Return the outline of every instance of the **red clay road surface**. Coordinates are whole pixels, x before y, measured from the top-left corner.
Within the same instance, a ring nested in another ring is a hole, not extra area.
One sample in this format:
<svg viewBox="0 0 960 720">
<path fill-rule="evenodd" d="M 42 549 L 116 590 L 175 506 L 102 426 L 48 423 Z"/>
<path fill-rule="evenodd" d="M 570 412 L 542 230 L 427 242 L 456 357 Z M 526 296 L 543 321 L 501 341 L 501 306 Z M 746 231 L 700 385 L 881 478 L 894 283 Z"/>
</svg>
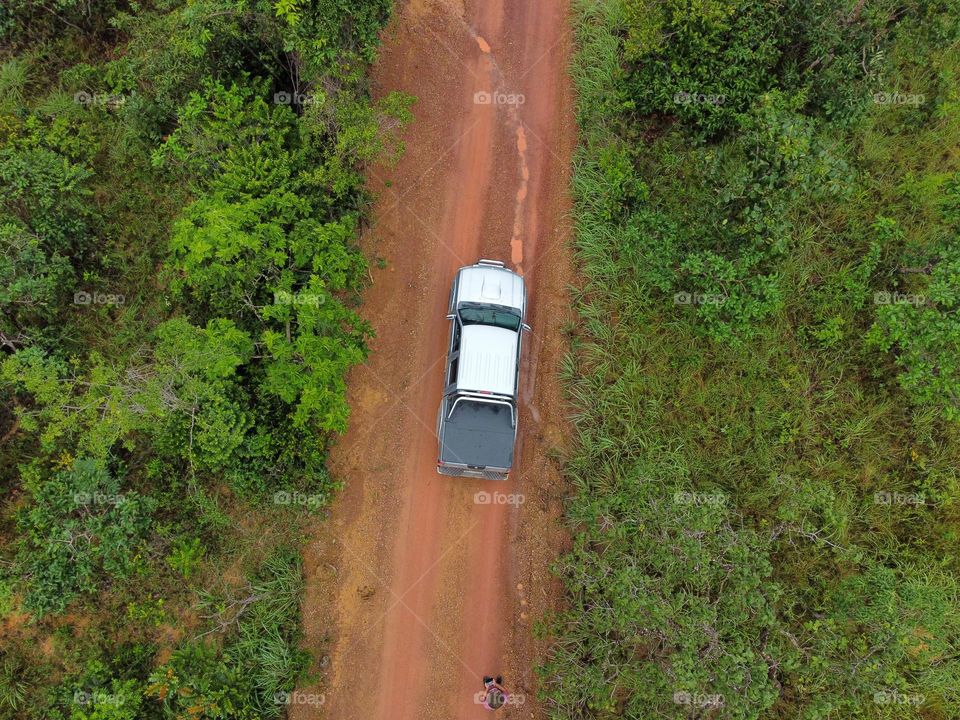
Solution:
<svg viewBox="0 0 960 720">
<path fill-rule="evenodd" d="M 564 542 L 556 519 L 561 488 L 551 449 L 563 448 L 566 433 L 557 368 L 564 351 L 563 324 L 569 322 L 568 174 L 575 133 L 567 66 L 571 43 L 565 0 L 412 1 L 398 4 L 373 80 L 377 96 L 397 89 L 416 96 L 415 121 L 405 134 L 406 152 L 397 167 L 370 170 L 370 188 L 378 195 L 372 228 L 363 239 L 365 252 L 387 262 L 375 272 L 362 311 L 376 329 L 370 361 L 350 375 L 351 428 L 332 454 L 332 469 L 345 485 L 328 522 L 322 523 L 304 552 L 307 589 L 303 610 L 307 644 L 322 657 L 319 681 L 293 697 L 291 717 L 337 720 L 477 719 L 491 717 L 475 700 L 483 675 L 501 675 L 514 700 L 498 717 L 544 717 L 536 702 L 534 665 L 542 648 L 531 636 L 531 623 L 554 605 L 559 592 L 547 569 Z M 444 318 L 450 285 L 456 269 L 483 257 L 501 259 L 527 279 L 533 334 L 527 336 L 521 379 L 520 437 L 517 466 L 506 484 L 444 477 L 436 474 L 436 415 L 440 400 L 448 324 Z"/>
</svg>

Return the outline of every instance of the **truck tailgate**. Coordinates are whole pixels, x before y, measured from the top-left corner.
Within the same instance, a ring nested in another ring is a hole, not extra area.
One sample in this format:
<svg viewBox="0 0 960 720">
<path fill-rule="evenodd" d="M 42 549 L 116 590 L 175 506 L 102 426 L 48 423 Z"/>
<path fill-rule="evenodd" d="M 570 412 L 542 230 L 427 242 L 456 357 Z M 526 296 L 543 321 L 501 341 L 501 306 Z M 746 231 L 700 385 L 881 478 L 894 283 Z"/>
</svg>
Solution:
<svg viewBox="0 0 960 720">
<path fill-rule="evenodd" d="M 442 462 L 501 468 L 512 467 L 515 431 L 511 424 L 511 412 L 507 406 L 460 400 L 452 416 L 441 424 L 440 457 Z M 448 400 L 443 405 L 445 414 L 449 412 Z"/>
</svg>

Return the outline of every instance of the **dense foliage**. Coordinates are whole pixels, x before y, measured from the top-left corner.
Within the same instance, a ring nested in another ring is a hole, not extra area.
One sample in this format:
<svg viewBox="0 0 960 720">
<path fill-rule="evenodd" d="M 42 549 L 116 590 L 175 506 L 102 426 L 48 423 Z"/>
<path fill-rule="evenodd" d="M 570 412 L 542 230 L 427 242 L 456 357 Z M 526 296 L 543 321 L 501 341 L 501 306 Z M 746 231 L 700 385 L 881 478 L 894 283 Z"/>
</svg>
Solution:
<svg viewBox="0 0 960 720">
<path fill-rule="evenodd" d="M 842 0 L 685 2 L 633 0 L 576 1 L 578 53 L 573 65 L 582 135 L 575 170 L 576 250 L 585 278 L 577 299 L 581 318 L 568 368 L 580 441 L 567 469 L 575 489 L 566 514 L 576 540 L 556 569 L 565 580 L 570 607 L 547 623 L 557 643 L 541 670 L 544 696 L 552 718 L 952 718 L 960 715 L 960 566 L 957 562 L 960 363 L 958 237 L 960 16 L 954 3 L 933 0 L 867 3 Z"/>
<path fill-rule="evenodd" d="M 278 491 L 296 490 L 316 507 L 335 489 L 324 464 L 330 439 L 346 428 L 345 373 L 365 358 L 371 330 L 355 311 L 368 269 L 356 243 L 369 201 L 363 186 L 364 164 L 399 153 L 393 129 L 410 120 L 409 99 L 395 94 L 373 103 L 366 75 L 390 8 L 389 0 L 191 0 L 34 3 L 16 0 L 0 6 L 0 478 L 7 501 L 2 513 L 0 717 L 91 719 L 273 717 L 282 713 L 274 695 L 288 691 L 307 665 L 298 643 L 299 559 L 284 549 L 296 546 L 307 510 L 269 502 Z"/>
<path fill-rule="evenodd" d="M 138 545 L 145 537 L 152 508 L 149 500 L 135 493 L 123 494 L 119 482 L 91 460 L 75 462 L 73 467 L 46 479 L 33 474 L 25 479 L 25 486 L 31 494 L 31 502 L 22 511 L 19 525 L 22 541 L 19 563 L 29 578 L 25 607 L 40 613 L 55 610 L 61 612 L 79 591 L 95 591 L 98 577 L 127 576 L 139 553 Z"/>
</svg>

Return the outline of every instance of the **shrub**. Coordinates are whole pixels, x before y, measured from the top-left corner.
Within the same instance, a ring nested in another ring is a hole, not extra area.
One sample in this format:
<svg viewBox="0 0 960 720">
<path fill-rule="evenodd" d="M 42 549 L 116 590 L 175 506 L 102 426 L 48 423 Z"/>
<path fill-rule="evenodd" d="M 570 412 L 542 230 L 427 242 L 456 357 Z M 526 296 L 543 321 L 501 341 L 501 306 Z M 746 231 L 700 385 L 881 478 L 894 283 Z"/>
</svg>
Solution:
<svg viewBox="0 0 960 720">
<path fill-rule="evenodd" d="M 246 589 L 244 598 L 212 614 L 218 621 L 220 630 L 236 626 L 236 635 L 229 635 L 222 651 L 212 643 L 200 641 L 187 643 L 175 651 L 171 660 L 154 671 L 145 695 L 158 701 L 167 717 L 180 717 L 185 711 L 198 720 L 217 720 L 233 718 L 240 720 L 278 717 L 284 705 L 277 700 L 278 696 L 291 690 L 306 668 L 309 655 L 297 647 L 299 635 L 296 629 L 303 584 L 299 560 L 295 553 L 281 551 L 270 557 Z"/>
<path fill-rule="evenodd" d="M 188 580 L 196 573 L 203 560 L 206 551 L 198 537 L 188 541 L 184 539 L 177 542 L 166 559 L 168 565 Z"/>
<path fill-rule="evenodd" d="M 154 504 L 151 499 L 132 491 L 124 491 L 119 480 L 110 475 L 103 465 L 91 459 L 77 459 L 71 468 L 46 476 L 34 468 L 26 470 L 25 486 L 30 495 L 30 504 L 19 513 L 17 526 L 22 536 L 17 556 L 17 564 L 26 584 L 24 607 L 39 614 L 62 611 L 75 596 L 84 592 L 94 592 L 112 579 L 126 576 L 133 568 L 149 526 Z"/>
</svg>

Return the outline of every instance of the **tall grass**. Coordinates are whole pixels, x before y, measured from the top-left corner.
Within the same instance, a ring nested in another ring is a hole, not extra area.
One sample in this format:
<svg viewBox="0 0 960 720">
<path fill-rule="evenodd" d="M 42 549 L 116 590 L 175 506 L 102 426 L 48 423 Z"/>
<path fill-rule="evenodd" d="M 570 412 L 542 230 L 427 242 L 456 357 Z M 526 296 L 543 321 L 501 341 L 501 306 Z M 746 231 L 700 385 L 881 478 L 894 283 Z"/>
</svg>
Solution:
<svg viewBox="0 0 960 720">
<path fill-rule="evenodd" d="M 735 132 L 708 142 L 691 138 L 680 124 L 634 114 L 625 81 L 631 71 L 620 46 L 627 32 L 624 8 L 650 3 L 575 0 L 577 52 L 572 66 L 581 136 L 574 167 L 575 249 L 583 280 L 576 299 L 580 322 L 564 367 L 579 444 L 565 471 L 574 490 L 565 515 L 575 535 L 574 550 L 558 563 L 571 609 L 550 620 L 556 644 L 540 670 L 550 718 L 951 718 L 960 715 L 960 620 L 957 555 L 958 430 L 935 409 L 911 403 L 898 387 L 890 359 L 863 341 L 875 318 L 874 293 L 894 284 L 907 244 L 931 244 L 949 232 L 937 211 L 939 189 L 960 167 L 957 156 L 931 149 L 959 145 L 955 89 L 942 84 L 960 68 L 955 54 L 928 37 L 922 23 L 905 22 L 888 54 L 888 72 L 928 57 L 938 70 L 913 72 L 910 88 L 928 91 L 932 108 L 911 116 L 872 106 L 845 123 L 804 116 L 821 161 L 846 185 L 835 193 L 799 183 L 777 198 L 788 224 L 787 251 L 773 260 L 772 272 L 782 303 L 773 314 L 751 318 L 750 334 L 736 343 L 710 336 L 699 313 L 674 301 L 677 249 L 696 242 L 700 224 L 725 221 L 720 197 L 753 160 L 753 149 Z M 887 213 L 900 220 L 904 234 L 878 234 L 874 220 Z"/>
</svg>

